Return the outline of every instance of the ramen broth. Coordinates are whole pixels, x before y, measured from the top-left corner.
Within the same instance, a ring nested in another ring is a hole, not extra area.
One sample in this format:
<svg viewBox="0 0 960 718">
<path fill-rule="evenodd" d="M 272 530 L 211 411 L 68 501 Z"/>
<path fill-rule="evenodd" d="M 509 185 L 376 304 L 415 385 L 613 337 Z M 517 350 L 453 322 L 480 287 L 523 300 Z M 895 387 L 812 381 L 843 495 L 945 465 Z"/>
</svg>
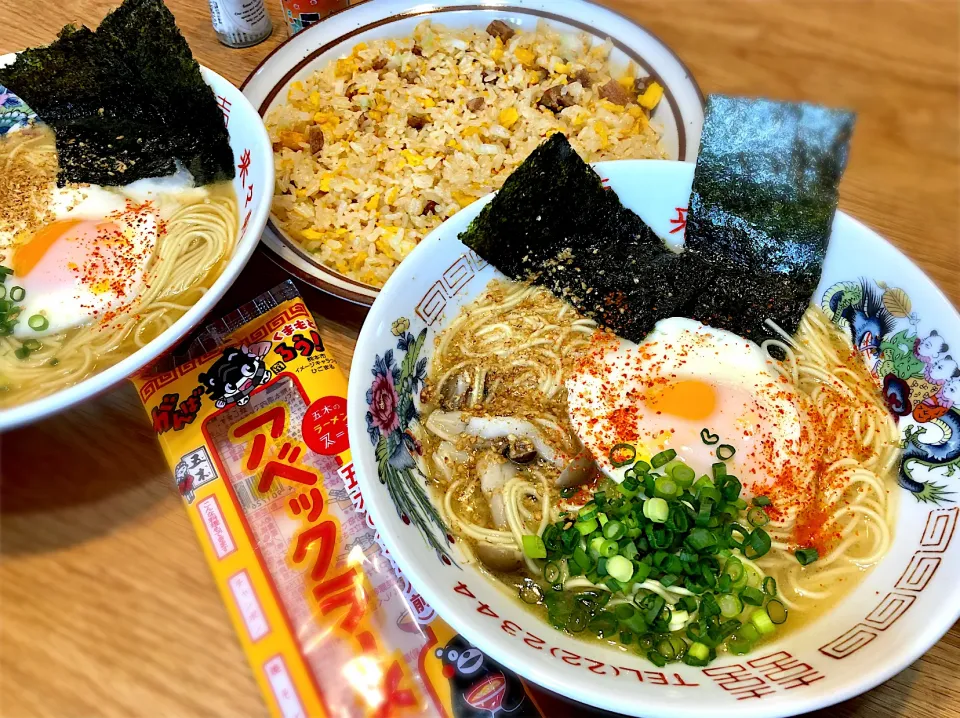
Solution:
<svg viewBox="0 0 960 718">
<path fill-rule="evenodd" d="M 611 592 L 601 581 L 566 574 L 571 558 L 557 559 L 558 572 L 525 550 L 527 537 L 572 529 L 599 491 L 616 496 L 618 486 L 592 463 L 571 470 L 585 449 L 571 420 L 570 379 L 587 366 L 604 373 L 619 340 L 543 289 L 496 279 L 477 300 L 466 306 L 438 338 L 432 358 L 418 438 L 422 441 L 421 468 L 431 480 L 437 506 L 470 560 L 503 589 L 562 630 L 546 600 L 555 585 L 562 593 Z M 756 371 L 769 371 L 798 406 L 799 430 L 811 447 L 812 461 L 764 480 L 742 477 L 745 516 L 751 514 L 768 538 L 767 553 L 751 561 L 745 551 L 732 553 L 746 568 L 746 590 L 754 584 L 766 603 L 776 600 L 788 620 L 775 627 L 777 637 L 810 623 L 854 589 L 884 555 L 891 542 L 896 514 L 894 466 L 898 457 L 898 433 L 872 378 L 848 339 L 818 308 L 810 307 L 795 337 L 779 335 L 750 351 L 763 353 L 765 364 Z M 664 595 L 674 621 L 687 601 L 702 599 L 682 590 L 682 583 L 664 586 L 648 579 L 638 591 L 623 585 L 624 601 L 636 605 L 651 596 Z M 631 651 L 635 647 L 608 630 L 601 640 Z M 655 351 L 645 348 L 639 371 L 653 371 Z M 754 607 L 742 602 L 736 615 L 747 624 Z M 663 447 L 639 448 L 647 463 Z M 597 636 L 589 630 L 573 630 L 565 628 L 579 637 Z M 817 558 L 802 566 L 799 559 L 816 551 Z M 610 418 L 597 407 L 596 421 Z M 773 423 L 767 430 L 775 432 L 784 428 Z M 607 383 L 604 396 L 616 391 Z M 715 381 L 707 372 L 699 380 Z M 724 436 L 734 446 L 738 437 Z"/>
</svg>

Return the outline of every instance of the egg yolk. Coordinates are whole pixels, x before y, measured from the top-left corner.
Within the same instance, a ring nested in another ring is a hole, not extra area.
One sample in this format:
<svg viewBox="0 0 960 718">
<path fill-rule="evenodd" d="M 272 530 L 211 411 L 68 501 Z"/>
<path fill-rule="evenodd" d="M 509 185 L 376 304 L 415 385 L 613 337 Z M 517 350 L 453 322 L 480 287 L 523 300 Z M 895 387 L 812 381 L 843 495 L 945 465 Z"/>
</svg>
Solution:
<svg viewBox="0 0 960 718">
<path fill-rule="evenodd" d="M 38 231 L 24 244 L 17 248 L 12 261 L 12 268 L 15 275 L 22 277 L 28 275 L 55 243 L 62 238 L 67 239 L 94 239 L 100 236 L 108 236 L 111 232 L 120 231 L 114 223 L 95 220 L 85 220 L 67 219 L 52 222 L 44 226 Z"/>
<path fill-rule="evenodd" d="M 715 411 L 717 400 L 714 388 L 706 382 L 694 379 L 672 382 L 649 396 L 646 402 L 651 409 L 661 414 L 665 414 L 693 421 L 703 420 L 711 416 Z"/>
</svg>

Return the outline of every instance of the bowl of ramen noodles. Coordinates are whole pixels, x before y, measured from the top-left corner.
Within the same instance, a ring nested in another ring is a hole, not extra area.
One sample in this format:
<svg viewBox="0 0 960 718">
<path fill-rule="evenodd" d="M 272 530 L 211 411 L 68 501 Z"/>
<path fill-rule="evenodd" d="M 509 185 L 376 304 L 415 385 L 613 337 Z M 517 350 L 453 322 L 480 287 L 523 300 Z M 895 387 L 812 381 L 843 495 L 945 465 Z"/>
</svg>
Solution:
<svg viewBox="0 0 960 718">
<path fill-rule="evenodd" d="M 496 194 L 482 198 L 429 235 L 388 280 L 360 334 L 350 379 L 348 421 L 358 489 L 391 558 L 427 602 L 477 649 L 549 690 L 619 714 L 653 716 L 782 716 L 814 711 L 870 689 L 913 662 L 951 627 L 960 611 L 957 485 L 960 451 L 960 371 L 949 347 L 960 341 L 960 315 L 907 256 L 835 206 L 854 122 L 851 113 L 805 104 L 710 95 L 696 164 L 642 159 L 587 164 L 561 133 L 546 139 L 517 167 Z"/>
<path fill-rule="evenodd" d="M 589 161 L 651 158 L 694 160 L 702 121 L 702 97 L 696 83 L 674 53 L 650 33 L 624 17 L 589 2 L 522 0 L 508 4 L 460 0 L 423 5 L 401 0 L 360 4 L 327 18 L 293 37 L 264 61 L 243 86 L 246 95 L 262 114 L 273 144 L 277 179 L 266 244 L 283 265 L 302 279 L 351 302 L 370 305 L 391 273 L 428 233 L 479 198 L 499 188 L 504 180 L 547 135 L 561 131 Z"/>
<path fill-rule="evenodd" d="M 127 0 L 95 30 L 67 26 L 52 45 L 0 57 L 0 315 L 0 431 L 29 422 L 102 392 L 154 360 L 198 323 L 228 288 L 254 250 L 268 213 L 273 164 L 268 139 L 255 111 L 230 82 L 196 63 L 161 0 Z M 137 44 L 145 26 L 152 41 Z"/>
</svg>

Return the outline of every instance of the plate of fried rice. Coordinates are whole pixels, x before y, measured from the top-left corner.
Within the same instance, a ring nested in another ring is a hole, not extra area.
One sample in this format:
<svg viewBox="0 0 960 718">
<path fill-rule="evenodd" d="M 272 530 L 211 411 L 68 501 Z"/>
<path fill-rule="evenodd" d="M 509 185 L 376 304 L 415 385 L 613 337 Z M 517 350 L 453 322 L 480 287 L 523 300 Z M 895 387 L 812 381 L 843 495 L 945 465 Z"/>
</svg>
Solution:
<svg viewBox="0 0 960 718">
<path fill-rule="evenodd" d="M 306 29 L 275 50 L 248 78 L 242 89 L 264 119 L 274 150 L 276 177 L 271 218 L 263 238 L 275 258 L 296 277 L 348 301 L 369 306 L 393 271 L 429 232 L 475 200 L 495 190 L 544 138 L 561 131 L 586 161 L 625 159 L 695 160 L 703 119 L 703 95 L 680 59 L 651 33 L 619 14 L 582 0 L 512 0 L 508 3 L 455 0 L 422 6 L 405 0 L 387 0 L 353 6 Z"/>
</svg>

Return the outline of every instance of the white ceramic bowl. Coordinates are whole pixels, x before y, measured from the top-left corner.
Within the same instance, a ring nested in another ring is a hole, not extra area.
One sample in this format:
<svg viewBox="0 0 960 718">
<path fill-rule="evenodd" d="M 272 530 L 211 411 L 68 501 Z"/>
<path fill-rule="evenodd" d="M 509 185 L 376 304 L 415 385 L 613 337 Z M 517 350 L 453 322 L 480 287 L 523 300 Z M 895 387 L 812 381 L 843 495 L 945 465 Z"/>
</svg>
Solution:
<svg viewBox="0 0 960 718">
<path fill-rule="evenodd" d="M 360 4 L 333 15 L 298 34 L 272 52 L 242 85 L 243 92 L 263 116 L 285 101 L 289 84 L 305 78 L 331 61 L 349 54 L 356 43 L 380 38 L 409 36 L 417 24 L 427 19 L 453 28 L 485 27 L 494 19 L 504 19 L 525 30 L 533 30 L 541 20 L 566 33 L 587 32 L 599 43 L 609 37 L 615 45 L 610 57 L 614 66 L 624 66 L 631 60 L 665 86 L 665 96 L 651 118 L 663 128 L 663 142 L 670 159 L 695 160 L 703 121 L 703 99 L 697 84 L 679 58 L 655 36 L 622 15 L 584 0 L 443 0 L 421 4 L 408 0 L 379 0 Z M 315 260 L 271 218 L 264 234 L 264 243 L 287 270 L 307 282 L 338 297 L 358 304 L 371 305 L 380 290 L 349 278 Z"/>
<path fill-rule="evenodd" d="M 228 264 L 204 296 L 179 319 L 152 342 L 118 363 L 70 387 L 43 398 L 10 409 L 0 410 L 0 432 L 34 421 L 92 397 L 112 387 L 142 368 L 172 347 L 203 319 L 234 281 L 256 247 L 268 217 L 274 182 L 273 154 L 269 139 L 258 114 L 239 90 L 218 74 L 206 68 L 201 68 L 204 79 L 213 90 L 224 113 L 237 170 L 233 183 L 239 204 L 238 241 Z M 15 58 L 14 54 L 0 56 L 0 66 L 8 64 Z M 0 107 L 0 123 L 4 117 Z"/>
<path fill-rule="evenodd" d="M 355 469 L 369 514 L 396 563 L 445 621 L 479 648 L 517 673 L 555 692 L 583 702 L 625 714 L 677 718 L 786 716 L 821 708 L 869 690 L 910 664 L 948 630 L 960 614 L 960 538 L 955 538 L 960 509 L 941 493 L 960 487 L 952 473 L 960 466 L 960 406 L 949 407 L 938 419 L 921 424 L 907 415 L 899 426 L 924 430 L 910 442 L 911 453 L 931 460 L 910 462 L 911 477 L 901 473 L 900 506 L 893 547 L 885 558 L 847 598 L 809 626 L 742 657 L 723 656 L 705 669 L 678 664 L 659 669 L 633 654 L 575 639 L 550 627 L 507 596 L 471 566 L 459 566 L 460 552 L 438 531 L 431 532 L 438 552 L 423 537 L 430 530 L 399 514 L 388 486 L 380 475 L 366 416 L 373 400 L 381 412 L 398 398 L 383 394 L 388 382 L 378 382 L 378 396 L 371 394 L 374 378 L 388 366 L 412 365 L 410 350 L 428 363 L 436 335 L 499 273 L 456 239 L 490 197 L 475 203 L 431 233 L 387 282 L 363 326 L 353 360 L 349 386 L 348 418 Z M 842 212 L 837 214 L 821 283 L 813 300 L 829 308 L 833 296 L 859 291 L 861 278 L 881 292 L 898 332 L 907 330 L 907 338 L 894 341 L 903 352 L 916 352 L 911 332 L 923 339 L 935 331 L 952 346 L 960 346 L 960 317 L 944 296 L 910 260 L 874 232 Z M 665 239 L 680 226 L 690 193 L 694 164 L 659 161 L 620 161 L 596 165 L 621 199 Z M 391 483 L 397 491 L 424 483 L 411 469 Z M 960 378 L 948 390 L 960 404 Z M 935 373 L 950 376 L 951 359 Z M 407 424 L 400 419 L 394 431 L 403 431 Z M 425 332 L 423 344 L 409 341 Z"/>
</svg>

